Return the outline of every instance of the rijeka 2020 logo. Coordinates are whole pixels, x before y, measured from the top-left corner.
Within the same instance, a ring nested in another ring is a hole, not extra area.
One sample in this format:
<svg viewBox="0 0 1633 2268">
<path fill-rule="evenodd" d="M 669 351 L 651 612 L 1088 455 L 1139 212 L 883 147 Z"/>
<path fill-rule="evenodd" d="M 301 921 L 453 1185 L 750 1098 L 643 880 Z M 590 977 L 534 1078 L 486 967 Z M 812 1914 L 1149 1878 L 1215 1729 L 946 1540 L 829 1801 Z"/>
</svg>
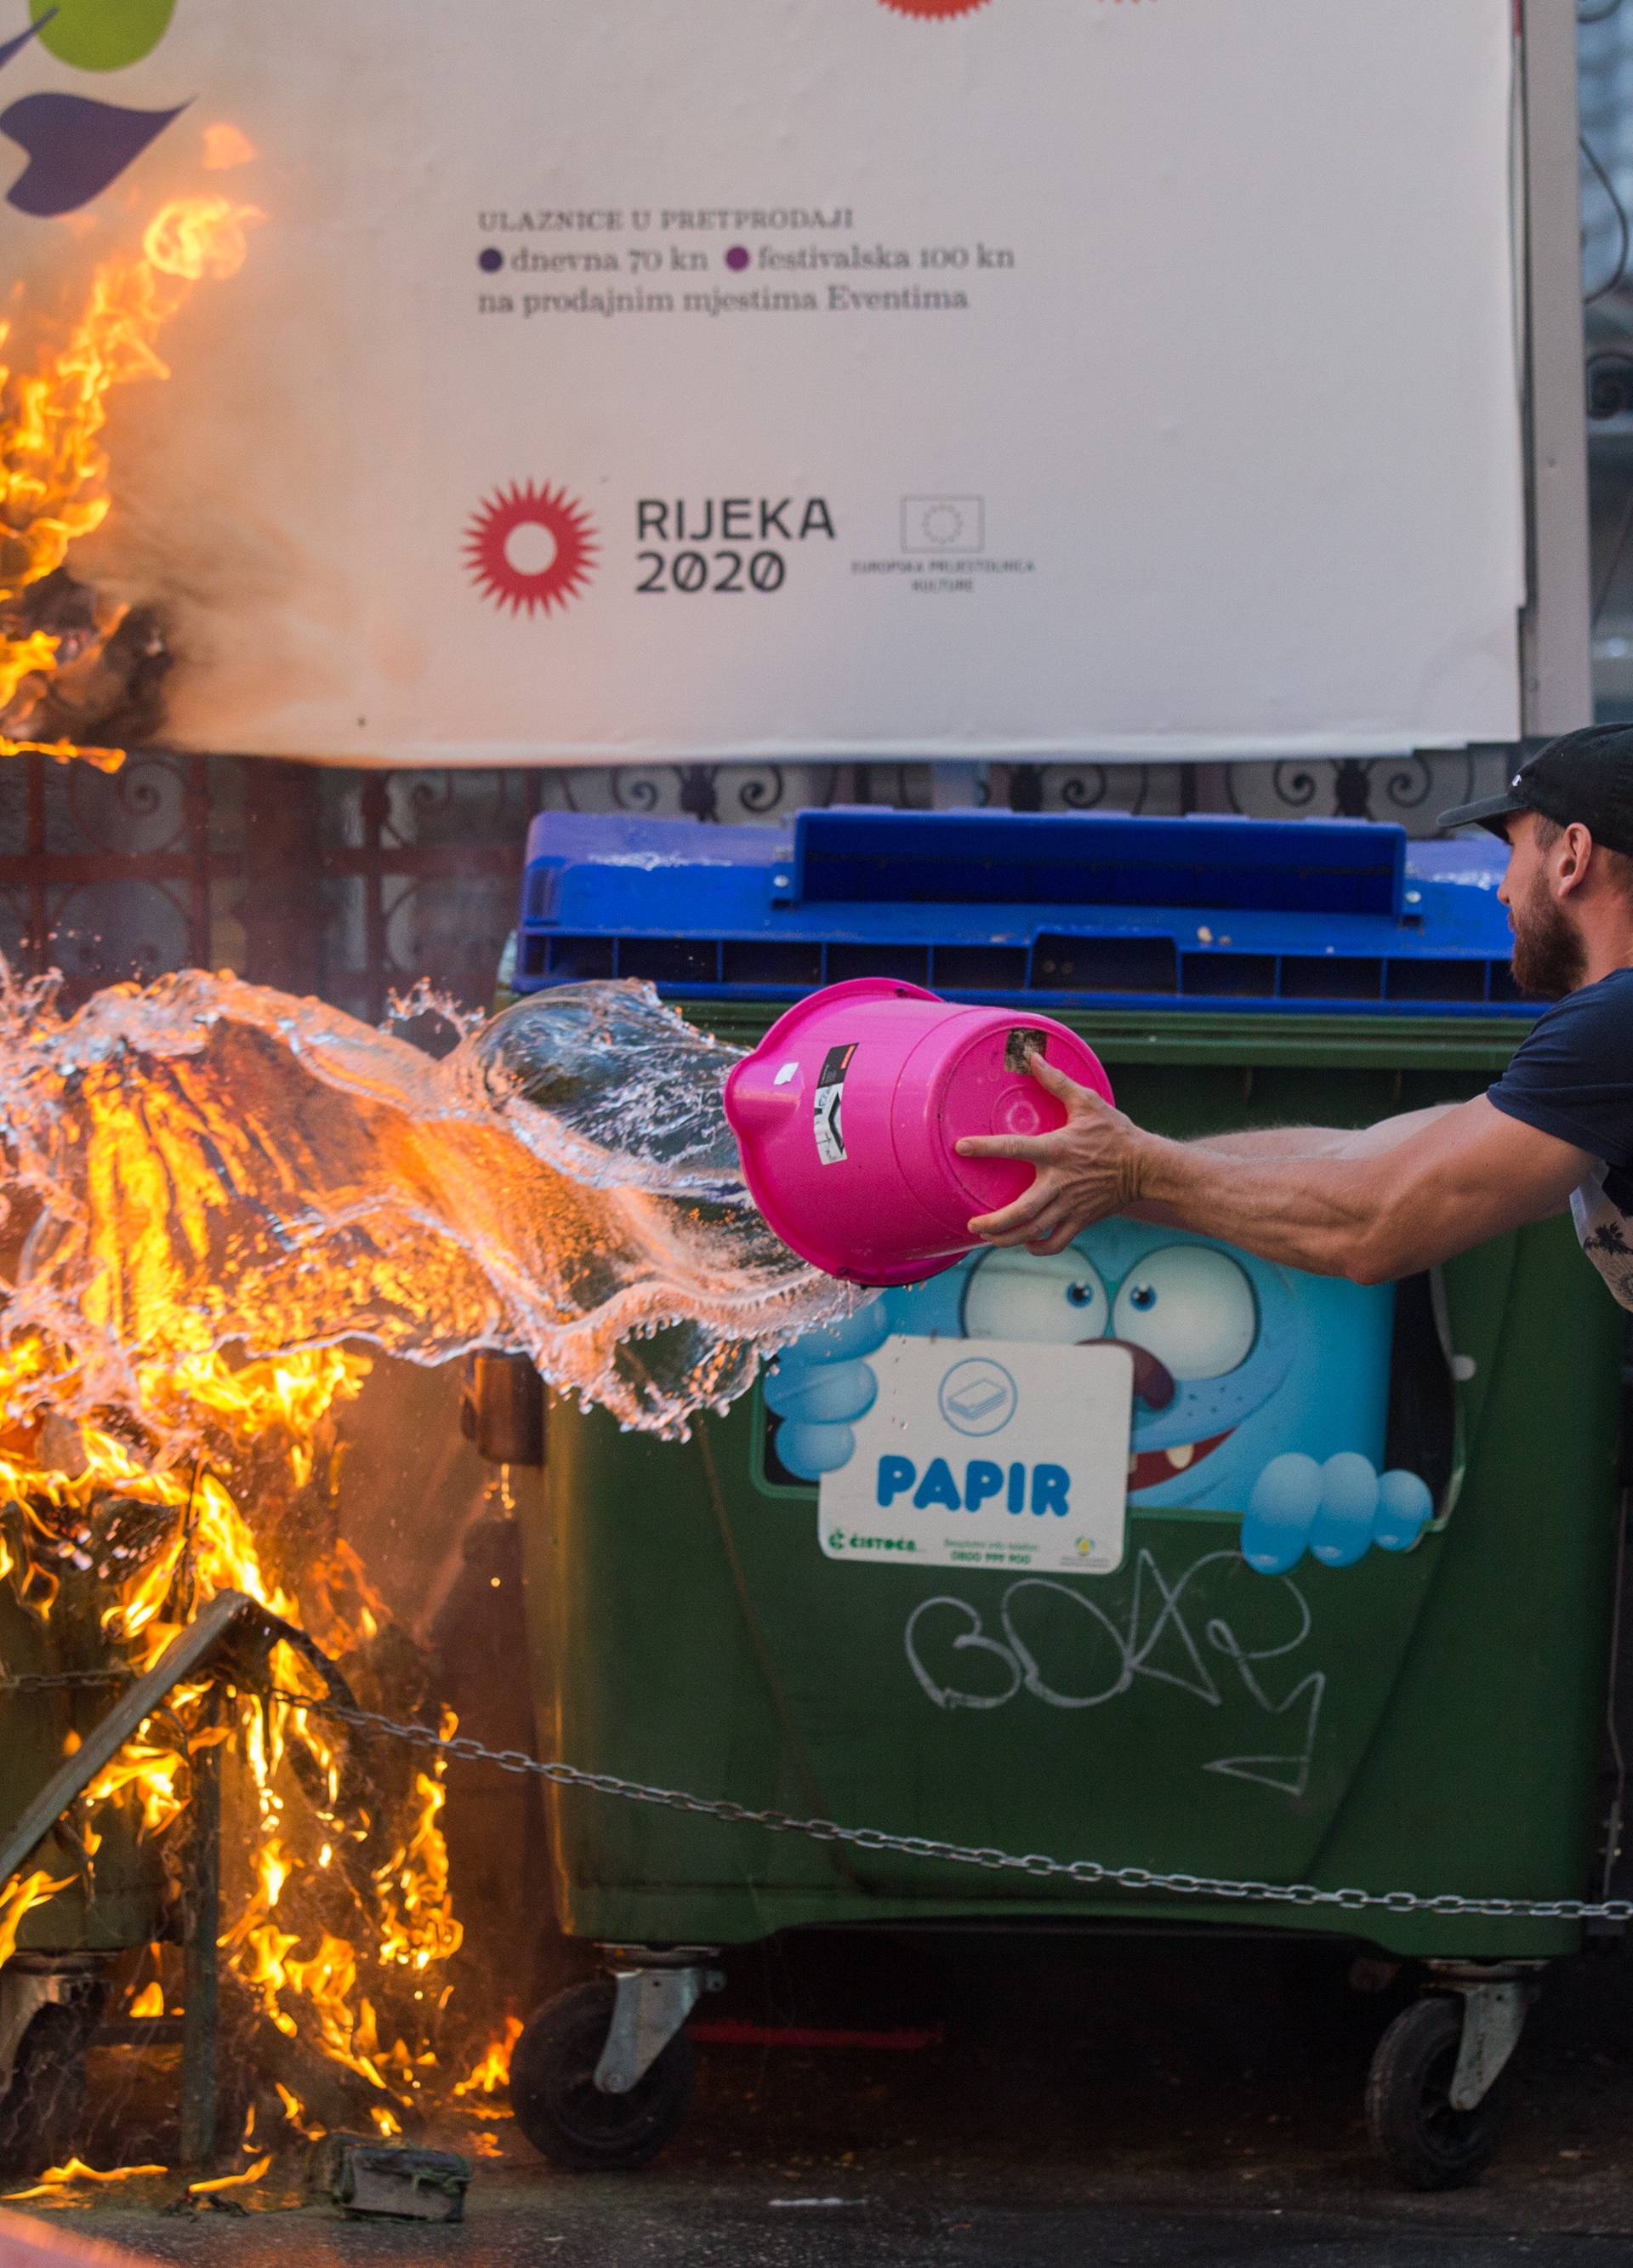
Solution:
<svg viewBox="0 0 1633 2268">
<path fill-rule="evenodd" d="M 0 132 L 23 151 L 28 161 L 5 192 L 7 202 L 24 214 L 50 219 L 75 210 L 100 195 L 187 107 L 186 103 L 158 110 L 126 107 L 72 91 L 53 89 L 23 95 L 0 111 Z M 27 0 L 28 28 L 0 40 L 0 69 L 40 51 L 72 70 L 88 73 L 114 72 L 143 61 L 158 48 L 170 25 L 176 0 Z"/>
<path fill-rule="evenodd" d="M 531 480 L 524 485 L 515 482 L 489 497 L 467 525 L 465 550 L 467 571 L 484 599 L 517 614 L 563 607 L 590 581 L 599 547 L 596 529 L 585 509 L 563 490 L 535 486 Z"/>
</svg>

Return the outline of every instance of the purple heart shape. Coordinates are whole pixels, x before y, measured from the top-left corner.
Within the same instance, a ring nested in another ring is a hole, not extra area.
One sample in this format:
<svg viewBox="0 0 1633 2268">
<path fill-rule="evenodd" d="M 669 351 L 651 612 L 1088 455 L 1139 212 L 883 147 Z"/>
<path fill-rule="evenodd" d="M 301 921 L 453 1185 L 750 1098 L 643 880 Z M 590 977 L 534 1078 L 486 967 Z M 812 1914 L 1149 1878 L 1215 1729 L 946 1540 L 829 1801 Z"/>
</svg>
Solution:
<svg viewBox="0 0 1633 2268">
<path fill-rule="evenodd" d="M 84 205 L 103 191 L 188 105 L 157 112 L 124 108 L 65 92 L 40 92 L 23 97 L 0 114 L 0 129 L 28 153 L 29 162 L 7 194 L 7 202 L 21 212 L 41 217 L 56 217 Z"/>
</svg>

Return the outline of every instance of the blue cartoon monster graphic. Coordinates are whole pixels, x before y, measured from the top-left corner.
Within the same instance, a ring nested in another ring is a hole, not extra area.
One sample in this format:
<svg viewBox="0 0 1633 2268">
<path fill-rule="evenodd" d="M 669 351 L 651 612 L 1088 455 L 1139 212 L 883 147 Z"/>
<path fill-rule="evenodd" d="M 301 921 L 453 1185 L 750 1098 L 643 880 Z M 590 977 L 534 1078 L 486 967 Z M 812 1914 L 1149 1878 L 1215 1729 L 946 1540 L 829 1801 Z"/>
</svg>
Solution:
<svg viewBox="0 0 1633 2268">
<path fill-rule="evenodd" d="M 1242 1555 L 1260 1572 L 1283 1575 L 1308 1550 L 1320 1564 L 1343 1568 L 1374 1546 L 1403 1551 L 1417 1541 L 1434 1513 L 1430 1489 L 1414 1472 L 1382 1470 L 1394 1292 L 1288 1271 L 1198 1235 L 1113 1219 L 1099 1224 L 1056 1257 L 991 1248 L 924 1285 L 887 1292 L 843 1322 L 813 1332 L 779 1356 L 765 1383 L 765 1402 L 780 1421 L 776 1451 L 786 1469 L 808 1481 L 845 1466 L 855 1450 L 854 1425 L 872 1406 L 879 1387 L 869 1357 L 893 1334 L 990 1341 L 1123 1345 L 1134 1359 L 1134 1423 L 1128 1484 L 1130 1509 L 1214 1511 L 1240 1515 Z"/>
</svg>

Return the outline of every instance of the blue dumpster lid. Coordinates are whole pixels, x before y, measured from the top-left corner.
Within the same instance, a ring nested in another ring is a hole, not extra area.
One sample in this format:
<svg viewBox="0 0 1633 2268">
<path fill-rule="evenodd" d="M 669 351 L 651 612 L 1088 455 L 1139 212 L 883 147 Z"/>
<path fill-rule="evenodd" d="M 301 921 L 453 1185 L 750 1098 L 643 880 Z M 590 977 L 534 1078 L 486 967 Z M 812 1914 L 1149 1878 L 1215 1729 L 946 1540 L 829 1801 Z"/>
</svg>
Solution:
<svg viewBox="0 0 1633 2268">
<path fill-rule="evenodd" d="M 1507 917 L 1496 895 L 1506 854 L 1493 839 L 1411 843 L 1401 828 L 1369 821 L 966 812 L 922 814 L 865 807 L 803 810 L 780 827 L 708 827 L 690 821 L 541 814 L 530 828 L 518 939 L 516 990 L 612 976 L 647 978 L 670 995 L 777 1001 L 854 975 L 883 975 L 995 1002 L 1102 1005 L 1534 1014 L 1512 985 Z"/>
</svg>

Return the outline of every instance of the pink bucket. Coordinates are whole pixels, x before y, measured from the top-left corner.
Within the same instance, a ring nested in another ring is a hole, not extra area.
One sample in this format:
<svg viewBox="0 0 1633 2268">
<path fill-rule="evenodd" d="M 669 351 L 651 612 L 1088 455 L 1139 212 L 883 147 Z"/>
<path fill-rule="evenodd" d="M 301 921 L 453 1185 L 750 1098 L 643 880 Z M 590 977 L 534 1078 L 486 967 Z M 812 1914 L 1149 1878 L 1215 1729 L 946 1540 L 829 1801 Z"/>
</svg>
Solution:
<svg viewBox="0 0 1633 2268">
<path fill-rule="evenodd" d="M 1057 1020 L 1024 1012 L 948 1004 L 919 986 L 866 977 L 824 988 L 791 1008 L 728 1077 L 724 1098 L 751 1195 L 775 1233 L 799 1256 L 833 1277 L 875 1286 L 916 1282 L 942 1271 L 977 1244 L 967 1221 L 1013 1201 L 1031 1184 L 1034 1169 L 1020 1160 L 960 1158 L 953 1145 L 966 1134 L 1041 1134 L 1064 1123 L 1064 1108 L 1026 1069 L 1029 1056 L 1041 1049 L 1048 1060 L 1110 1102 L 1113 1091 L 1093 1051 Z"/>
</svg>

